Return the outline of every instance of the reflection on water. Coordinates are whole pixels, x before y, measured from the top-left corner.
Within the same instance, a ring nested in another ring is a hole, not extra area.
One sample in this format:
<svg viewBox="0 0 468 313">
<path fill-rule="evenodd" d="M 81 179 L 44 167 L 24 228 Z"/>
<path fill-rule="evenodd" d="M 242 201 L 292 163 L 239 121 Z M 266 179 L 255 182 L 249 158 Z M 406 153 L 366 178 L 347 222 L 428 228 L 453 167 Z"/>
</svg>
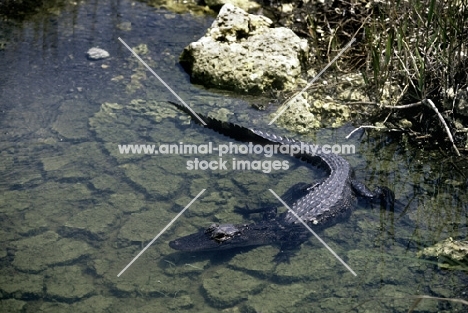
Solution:
<svg viewBox="0 0 468 313">
<path fill-rule="evenodd" d="M 355 278 L 313 238 L 305 243 L 288 264 L 271 262 L 279 248 L 269 246 L 235 252 L 190 254 L 177 253 L 168 246 L 169 241 L 217 222 L 250 223 L 232 210 L 237 206 L 254 208 L 275 204 L 268 187 L 280 194 L 297 182 L 318 180 L 324 175 L 284 156 L 271 157 L 291 164 L 288 170 L 277 170 L 267 174 L 260 171 L 188 171 L 185 164 L 196 157 L 205 160 L 219 160 L 218 155 L 121 155 L 118 144 L 229 143 L 227 139 L 190 122 L 187 117 L 165 101 L 174 99 L 130 54 L 116 38 L 121 37 L 132 47 L 137 47 L 145 61 L 199 111 L 247 125 L 259 125 L 264 128 L 268 118 L 248 109 L 245 99 L 209 92 L 191 84 L 176 62 L 184 46 L 200 37 L 213 18 L 172 13 L 125 1 L 96 1 L 88 3 L 69 4 L 46 15 L 38 15 L 9 29 L 4 50 L 0 50 L 1 162 L 0 241 L 0 283 L 2 312 L 47 312 L 79 311 L 144 312 L 216 312 L 225 307 L 230 312 L 401 312 L 409 310 L 416 294 L 445 298 L 466 298 L 466 274 L 462 271 L 441 271 L 434 262 L 416 258 L 416 251 L 447 238 L 467 238 L 467 221 L 465 163 L 445 158 L 437 153 L 422 153 L 403 140 L 387 137 L 353 136 L 358 153 L 348 157 L 358 178 L 370 186 L 383 185 L 391 187 L 404 206 L 400 211 L 386 212 L 362 203 L 348 221 L 323 231 L 320 236 L 359 274 Z M 204 188 L 204 195 L 121 276 L 116 276 L 166 224 Z M 453 312 L 462 310 L 462 305 L 446 301 L 424 300 L 416 307 L 420 312 Z M 323 143 L 343 143 L 342 139 L 352 128 L 348 127 L 334 131 L 324 130 L 310 135 L 309 139 Z M 86 59 L 85 53 L 91 46 L 108 50 L 111 58 L 95 62 Z M 230 155 L 225 157 L 228 162 L 247 157 Z M 254 160 L 265 160 L 260 156 L 248 156 Z"/>
</svg>

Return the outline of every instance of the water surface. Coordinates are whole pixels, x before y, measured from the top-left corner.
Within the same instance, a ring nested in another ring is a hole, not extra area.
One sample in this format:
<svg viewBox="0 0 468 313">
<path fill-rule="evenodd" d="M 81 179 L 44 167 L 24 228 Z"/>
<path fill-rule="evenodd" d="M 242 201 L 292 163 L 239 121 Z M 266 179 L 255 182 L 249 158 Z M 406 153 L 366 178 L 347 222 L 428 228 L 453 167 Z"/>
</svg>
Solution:
<svg viewBox="0 0 468 313">
<path fill-rule="evenodd" d="M 361 203 L 350 219 L 319 234 L 356 273 L 356 278 L 313 237 L 287 263 L 277 264 L 272 261 L 279 248 L 270 246 L 238 251 L 193 254 L 176 252 L 167 245 L 169 241 L 214 223 L 248 223 L 260 217 L 247 218 L 232 212 L 236 206 L 254 208 L 278 204 L 268 189 L 280 194 L 299 181 L 309 182 L 323 178 L 324 174 L 286 156 L 226 155 L 228 170 L 187 170 L 187 161 L 220 159 L 217 155 L 120 155 L 118 144 L 229 144 L 231 140 L 198 126 L 166 102 L 175 98 L 136 61 L 119 41 L 118 36 L 137 49 L 146 62 L 198 111 L 249 126 L 266 127 L 269 115 L 250 109 L 248 103 L 265 99 L 218 92 L 193 85 L 178 64 L 178 56 L 186 45 L 202 36 L 213 20 L 212 16 L 177 14 L 136 2 L 120 1 L 94 1 L 72 4 L 2 27 L 6 44 L 0 54 L 1 199 L 0 203 L 1 231 L 0 271 L 1 307 L 4 312 L 103 312 L 218 312 L 224 309 L 228 312 L 403 312 L 410 309 L 418 295 L 446 298 L 466 298 L 466 268 L 448 271 L 439 268 L 434 261 L 416 258 L 416 253 L 425 247 L 447 238 L 461 239 L 467 236 L 466 162 L 450 158 L 439 152 L 424 151 L 400 137 L 377 134 L 356 133 L 349 141 L 343 138 L 354 128 L 350 125 L 336 130 L 321 130 L 302 138 L 322 144 L 355 144 L 357 153 L 346 157 L 356 170 L 356 177 L 371 187 L 382 185 L 392 188 L 403 207 L 395 212 L 381 210 L 378 206 Z M 288 168 L 269 172 L 231 170 L 233 159 L 288 162 Z M 121 277 L 116 275 L 203 189 L 207 190 Z M 462 305 L 447 301 L 423 300 L 415 309 L 420 312 L 462 312 Z M 112 57 L 99 61 L 89 61 L 84 54 L 91 46 L 108 50 Z M 281 134 L 288 133 L 273 125 L 271 130 Z"/>
</svg>

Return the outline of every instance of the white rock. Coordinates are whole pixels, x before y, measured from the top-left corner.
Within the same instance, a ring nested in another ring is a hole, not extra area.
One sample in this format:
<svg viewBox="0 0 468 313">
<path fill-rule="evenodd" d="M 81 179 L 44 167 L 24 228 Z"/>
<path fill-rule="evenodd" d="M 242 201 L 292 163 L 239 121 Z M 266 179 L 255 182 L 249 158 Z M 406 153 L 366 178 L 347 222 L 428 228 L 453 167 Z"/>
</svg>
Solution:
<svg viewBox="0 0 468 313">
<path fill-rule="evenodd" d="M 100 48 L 94 47 L 90 49 L 89 49 L 86 54 L 89 59 L 92 60 L 99 60 L 104 59 L 109 57 L 110 55 L 107 51 Z"/>
<path fill-rule="evenodd" d="M 283 27 L 271 28 L 272 21 L 266 17 L 249 14 L 243 10 L 227 3 L 221 9 L 218 16 L 206 33 L 205 36 L 185 48 L 180 60 L 185 69 L 191 74 L 193 80 L 205 85 L 245 92 L 261 92 L 269 89 L 294 90 L 303 70 L 308 54 L 308 45 L 306 40 L 300 38 L 289 29 Z"/>
</svg>

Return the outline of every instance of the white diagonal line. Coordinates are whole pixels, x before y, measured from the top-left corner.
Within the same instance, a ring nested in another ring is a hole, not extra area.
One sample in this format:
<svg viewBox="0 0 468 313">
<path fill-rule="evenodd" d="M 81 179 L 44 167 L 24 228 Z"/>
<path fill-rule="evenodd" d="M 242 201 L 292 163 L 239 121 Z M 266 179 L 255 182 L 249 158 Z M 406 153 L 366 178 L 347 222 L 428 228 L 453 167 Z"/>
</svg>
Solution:
<svg viewBox="0 0 468 313">
<path fill-rule="evenodd" d="M 178 100 L 203 124 L 204 126 L 208 125 L 192 110 L 180 96 L 155 72 L 151 69 L 151 67 L 136 54 L 119 36 L 118 38 L 120 42 L 129 50 L 130 50 L 133 55 L 154 75 Z"/>
<path fill-rule="evenodd" d="M 268 125 L 270 125 L 274 123 L 289 107 L 293 101 L 313 84 L 328 68 L 330 66 L 347 50 L 356 39 L 352 37 L 352 40 L 337 54 L 333 60 L 328 63 L 303 89 L 292 98 L 289 100 L 287 105 L 283 107 L 279 113 L 270 121 Z"/>
<path fill-rule="evenodd" d="M 329 250 L 354 276 L 357 276 L 357 274 L 339 257 L 322 239 L 304 222 L 287 204 L 271 189 L 268 190 L 288 209 L 311 233 Z"/>
<path fill-rule="evenodd" d="M 203 189 L 183 210 L 179 213 L 176 216 L 173 220 L 164 227 L 148 245 L 128 264 L 117 276 L 118 278 L 147 250 L 168 228 L 186 211 L 196 200 L 201 194 L 205 192 L 206 189 Z"/>
</svg>

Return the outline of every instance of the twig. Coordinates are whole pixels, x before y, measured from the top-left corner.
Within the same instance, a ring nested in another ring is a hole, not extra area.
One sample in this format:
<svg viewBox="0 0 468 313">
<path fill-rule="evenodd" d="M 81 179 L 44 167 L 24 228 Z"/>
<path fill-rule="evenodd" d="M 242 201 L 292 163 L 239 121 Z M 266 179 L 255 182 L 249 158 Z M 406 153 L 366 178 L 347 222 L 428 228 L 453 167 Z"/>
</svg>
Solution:
<svg viewBox="0 0 468 313">
<path fill-rule="evenodd" d="M 419 101 L 419 102 L 412 103 L 404 105 L 393 105 L 395 106 L 389 105 L 382 105 L 383 108 L 394 109 L 405 109 L 418 106 L 423 104 L 423 101 Z"/>
<path fill-rule="evenodd" d="M 356 101 L 355 101 L 351 102 L 347 102 L 346 104 L 353 105 L 373 105 L 378 106 L 382 108 L 393 109 L 404 109 L 413 107 L 418 106 L 423 104 L 422 101 L 417 102 L 404 105 L 384 105 L 377 102 Z"/>
<path fill-rule="evenodd" d="M 203 270 L 202 268 L 192 265 L 188 263 L 186 263 L 185 266 L 188 266 L 196 269 Z"/>
<path fill-rule="evenodd" d="M 384 129 L 388 131 L 401 131 L 397 129 L 389 129 L 386 127 L 380 126 L 366 125 L 362 125 L 350 132 L 345 138 L 345 139 L 349 139 L 352 135 L 353 134 L 357 131 L 361 129 L 369 128 L 372 129 L 377 129 L 379 130 Z"/>
<path fill-rule="evenodd" d="M 442 301 L 447 301 L 461 303 L 467 305 L 468 305 L 468 301 L 462 300 L 464 299 L 448 298 L 434 297 L 426 295 L 419 295 L 413 297 L 416 298 L 412 305 L 408 311 L 408 313 L 412 313 L 414 310 L 423 299 L 430 299 Z"/>
<path fill-rule="evenodd" d="M 437 108 L 434 104 L 431 99 L 425 99 L 421 102 L 428 103 L 430 107 L 431 107 L 438 116 L 440 121 L 441 121 L 445 128 L 445 130 L 454 149 L 455 149 L 457 156 L 461 156 L 459 151 L 455 144 L 451 133 L 450 130 L 443 117 L 440 113 Z"/>
</svg>

